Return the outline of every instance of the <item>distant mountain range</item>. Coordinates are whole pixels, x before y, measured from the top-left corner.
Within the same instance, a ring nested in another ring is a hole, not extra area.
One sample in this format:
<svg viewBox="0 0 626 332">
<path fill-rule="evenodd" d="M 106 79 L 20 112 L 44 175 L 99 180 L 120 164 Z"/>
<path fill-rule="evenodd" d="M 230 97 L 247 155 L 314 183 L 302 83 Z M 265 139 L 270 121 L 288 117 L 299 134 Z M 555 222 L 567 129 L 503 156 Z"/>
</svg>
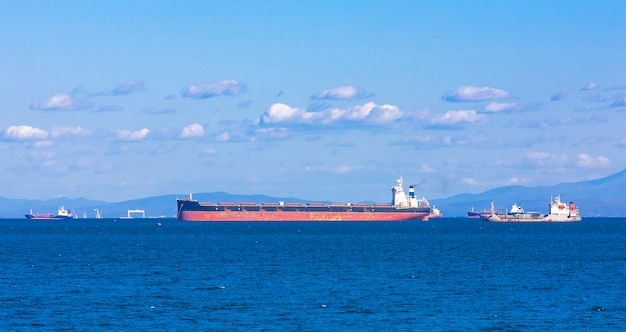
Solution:
<svg viewBox="0 0 626 332">
<path fill-rule="evenodd" d="M 448 198 L 430 201 L 435 205 L 447 216 L 466 216 L 467 211 L 473 208 L 477 211 L 490 208 L 492 201 L 496 209 L 502 210 L 509 209 L 513 203 L 519 204 L 527 211 L 533 211 L 548 213 L 548 204 L 553 196 L 561 195 L 561 201 L 568 202 L 572 201 L 579 207 L 582 217 L 626 217 L 626 169 L 605 178 L 575 183 L 564 183 L 552 186 L 527 187 L 523 186 L 510 186 L 497 188 L 478 194 L 460 194 Z"/>
<path fill-rule="evenodd" d="M 508 209 L 514 203 L 521 205 L 527 211 L 548 212 L 548 204 L 552 196 L 560 195 L 564 202 L 573 201 L 578 206 L 583 217 L 626 217 L 626 169 L 605 178 L 575 183 L 564 183 L 552 186 L 540 186 L 536 187 L 514 186 L 501 187 L 477 194 L 461 194 L 442 199 L 430 200 L 430 204 L 436 206 L 447 217 L 465 217 L 471 208 L 477 211 L 490 208 L 491 202 L 500 210 Z M 128 210 L 144 209 L 146 217 L 176 217 L 176 199 L 188 196 L 172 194 L 113 203 L 83 198 L 57 198 L 49 200 L 35 200 L 0 198 L 0 218 L 23 218 L 30 210 L 34 213 L 55 213 L 60 205 L 72 211 L 80 218 L 96 218 L 96 209 L 100 211 L 103 218 L 128 217 Z M 193 198 L 200 201 L 221 202 L 276 202 L 280 201 L 297 203 L 318 202 L 295 198 L 282 198 L 263 195 L 239 195 L 222 192 L 194 194 Z M 141 214 L 133 214 L 135 218 Z"/>
</svg>

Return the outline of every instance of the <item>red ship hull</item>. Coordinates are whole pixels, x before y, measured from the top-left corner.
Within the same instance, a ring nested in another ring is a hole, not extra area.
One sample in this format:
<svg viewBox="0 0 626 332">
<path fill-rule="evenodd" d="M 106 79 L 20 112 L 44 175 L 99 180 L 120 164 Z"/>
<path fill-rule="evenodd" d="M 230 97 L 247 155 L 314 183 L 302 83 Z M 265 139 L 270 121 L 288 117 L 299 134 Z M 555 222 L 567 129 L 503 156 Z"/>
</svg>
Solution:
<svg viewBox="0 0 626 332">
<path fill-rule="evenodd" d="M 362 204 L 321 204 L 317 203 L 303 204 L 279 204 L 267 203 L 263 204 L 247 203 L 221 203 L 217 204 L 209 203 L 202 203 L 192 200 L 177 200 L 178 211 L 177 220 L 184 221 L 212 222 L 217 221 L 244 221 L 248 222 L 257 221 L 393 221 L 422 220 L 430 214 L 430 207 L 424 206 L 409 208 L 396 208 L 388 204 L 376 204 L 372 205 Z"/>
<path fill-rule="evenodd" d="M 421 220 L 430 214 L 427 212 L 296 212 L 274 211 L 260 211 L 256 212 L 238 211 L 181 211 L 178 216 L 178 220 L 185 221 L 266 221 L 398 221 Z"/>
</svg>

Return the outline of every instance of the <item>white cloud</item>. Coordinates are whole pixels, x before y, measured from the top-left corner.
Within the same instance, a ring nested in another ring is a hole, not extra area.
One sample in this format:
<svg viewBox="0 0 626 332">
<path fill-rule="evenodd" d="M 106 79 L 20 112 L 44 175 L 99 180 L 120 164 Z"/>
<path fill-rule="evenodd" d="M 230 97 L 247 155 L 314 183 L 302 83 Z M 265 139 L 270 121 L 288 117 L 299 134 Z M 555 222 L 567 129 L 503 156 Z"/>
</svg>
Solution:
<svg viewBox="0 0 626 332">
<path fill-rule="evenodd" d="M 444 114 L 434 116 L 431 120 L 432 125 L 453 125 L 458 124 L 463 122 L 470 123 L 475 123 L 483 120 L 486 118 L 484 114 L 479 114 L 473 110 L 459 110 L 455 111 L 449 111 Z"/>
<path fill-rule="evenodd" d="M 70 94 L 64 93 L 59 93 L 61 94 L 56 94 L 49 98 L 41 101 L 37 101 L 31 104 L 31 109 L 46 110 L 78 110 L 90 108 L 92 105 L 92 103 L 86 100 L 78 98 Z"/>
<path fill-rule="evenodd" d="M 577 165 L 582 167 L 591 168 L 598 168 L 608 166 L 610 163 L 610 159 L 604 156 L 593 157 L 587 154 L 583 153 L 582 153 L 577 156 Z"/>
<path fill-rule="evenodd" d="M 89 131 L 84 129 L 79 126 L 75 127 L 62 127 L 54 128 L 51 132 L 50 136 L 56 138 L 56 137 L 71 136 L 86 136 L 91 135 Z"/>
<path fill-rule="evenodd" d="M 259 122 L 265 124 L 330 124 L 340 122 L 360 122 L 378 125 L 389 124 L 402 117 L 403 113 L 395 105 L 378 105 L 372 102 L 362 105 L 358 105 L 348 109 L 344 109 L 332 108 L 317 112 L 308 111 L 300 108 L 293 108 L 285 104 L 277 103 L 271 106 L 260 118 Z"/>
<path fill-rule="evenodd" d="M 16 140 L 41 140 L 49 137 L 49 132 L 45 130 L 29 126 L 23 125 L 18 126 L 11 126 L 6 129 L 4 133 L 4 136 L 9 139 Z"/>
<path fill-rule="evenodd" d="M 505 103 L 491 102 L 485 107 L 484 111 L 487 112 L 495 113 L 514 109 L 518 106 L 517 103 Z"/>
<path fill-rule="evenodd" d="M 245 91 L 245 85 L 234 80 L 224 80 L 216 83 L 212 83 L 197 85 L 191 85 L 183 89 L 182 93 L 181 93 L 183 97 L 199 99 L 204 99 L 218 96 L 233 95 L 237 95 L 240 93 Z"/>
<path fill-rule="evenodd" d="M 372 95 L 364 90 L 351 85 L 346 86 L 341 86 L 336 88 L 325 90 L 319 93 L 315 94 L 311 97 L 312 99 L 329 100 L 353 100 L 360 99 L 368 97 Z"/>
<path fill-rule="evenodd" d="M 116 138 L 119 140 L 126 141 L 137 141 L 141 140 L 145 138 L 149 135 L 150 131 L 149 129 L 145 128 L 144 128 L 138 131 L 121 130 L 117 130 L 117 134 Z"/>
<path fill-rule="evenodd" d="M 365 121 L 374 124 L 385 124 L 393 122 L 396 120 L 401 118 L 403 114 L 398 108 L 397 106 L 385 104 L 380 106 L 371 102 L 361 106 L 356 106 L 362 108 L 368 113 Z"/>
<path fill-rule="evenodd" d="M 512 97 L 510 93 L 504 90 L 488 87 L 464 86 L 459 86 L 455 91 L 444 94 L 443 99 L 447 101 L 454 102 L 481 101 L 503 99 L 507 99 Z"/>
<path fill-rule="evenodd" d="M 204 135 L 204 129 L 202 125 L 195 123 L 193 123 L 183 128 L 182 132 L 180 133 L 179 137 L 184 138 L 196 137 L 200 137 Z"/>
<path fill-rule="evenodd" d="M 305 113 L 307 113 L 306 110 L 298 108 L 293 108 L 285 104 L 281 103 L 276 103 L 271 106 L 261 117 L 260 119 L 263 123 L 268 124 L 280 123 L 299 122 L 306 120 Z"/>
</svg>

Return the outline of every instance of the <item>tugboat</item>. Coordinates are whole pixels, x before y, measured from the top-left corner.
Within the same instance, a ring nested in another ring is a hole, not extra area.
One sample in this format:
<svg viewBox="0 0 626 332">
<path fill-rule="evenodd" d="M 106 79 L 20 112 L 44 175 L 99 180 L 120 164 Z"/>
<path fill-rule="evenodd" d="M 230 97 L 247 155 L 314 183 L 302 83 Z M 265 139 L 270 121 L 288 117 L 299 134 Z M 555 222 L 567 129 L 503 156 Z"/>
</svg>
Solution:
<svg viewBox="0 0 626 332">
<path fill-rule="evenodd" d="M 439 218 L 443 217 L 443 215 L 440 211 L 439 209 L 434 206 L 433 206 L 429 215 L 423 218 L 422 221 L 427 221 L 431 218 Z"/>
</svg>

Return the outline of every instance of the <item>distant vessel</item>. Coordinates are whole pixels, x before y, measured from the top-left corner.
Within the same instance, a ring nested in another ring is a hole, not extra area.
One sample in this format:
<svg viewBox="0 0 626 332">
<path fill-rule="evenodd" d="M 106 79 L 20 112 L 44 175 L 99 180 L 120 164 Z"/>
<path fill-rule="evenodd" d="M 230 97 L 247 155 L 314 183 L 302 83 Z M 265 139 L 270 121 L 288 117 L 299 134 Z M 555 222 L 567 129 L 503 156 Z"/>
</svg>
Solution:
<svg viewBox="0 0 626 332">
<path fill-rule="evenodd" d="M 491 204 L 492 205 L 491 209 L 487 209 L 480 211 L 474 211 L 473 207 L 472 210 L 467 212 L 468 216 L 468 218 L 481 218 L 486 217 L 492 214 L 493 209 L 497 215 L 502 215 L 506 214 L 506 212 L 497 210 L 494 210 L 493 205 L 493 201 Z"/>
<path fill-rule="evenodd" d="M 439 209 L 434 206 L 431 209 L 431 211 L 428 216 L 424 217 L 422 221 L 426 221 L 431 218 L 439 218 L 443 217 L 443 215 L 440 211 Z"/>
<path fill-rule="evenodd" d="M 337 204 L 310 203 L 306 204 L 300 203 L 286 203 L 282 202 L 274 203 L 219 203 L 199 202 L 191 197 L 184 199 L 177 199 L 177 220 L 186 221 L 388 221 L 421 220 L 428 216 L 432 211 L 426 198 L 419 199 L 415 198 L 414 186 L 410 185 L 408 197 L 403 190 L 403 181 L 401 176 L 397 181 L 397 185 L 392 188 L 392 199 L 391 204 L 353 204 L 349 203 Z"/>
<path fill-rule="evenodd" d="M 33 214 L 31 208 L 30 214 L 27 214 L 24 216 L 28 219 L 39 220 L 56 220 L 73 219 L 75 218 L 74 214 L 70 211 L 66 210 L 62 205 L 58 210 L 57 214 Z"/>
<path fill-rule="evenodd" d="M 484 221 L 493 222 L 578 222 L 582 220 L 578 209 L 572 201 L 567 205 L 561 201 L 560 196 L 556 196 L 549 204 L 549 214 L 544 214 L 536 212 L 525 212 L 521 206 L 514 204 L 509 212 L 503 215 L 496 214 L 492 206 L 492 214 L 482 217 Z"/>
</svg>

